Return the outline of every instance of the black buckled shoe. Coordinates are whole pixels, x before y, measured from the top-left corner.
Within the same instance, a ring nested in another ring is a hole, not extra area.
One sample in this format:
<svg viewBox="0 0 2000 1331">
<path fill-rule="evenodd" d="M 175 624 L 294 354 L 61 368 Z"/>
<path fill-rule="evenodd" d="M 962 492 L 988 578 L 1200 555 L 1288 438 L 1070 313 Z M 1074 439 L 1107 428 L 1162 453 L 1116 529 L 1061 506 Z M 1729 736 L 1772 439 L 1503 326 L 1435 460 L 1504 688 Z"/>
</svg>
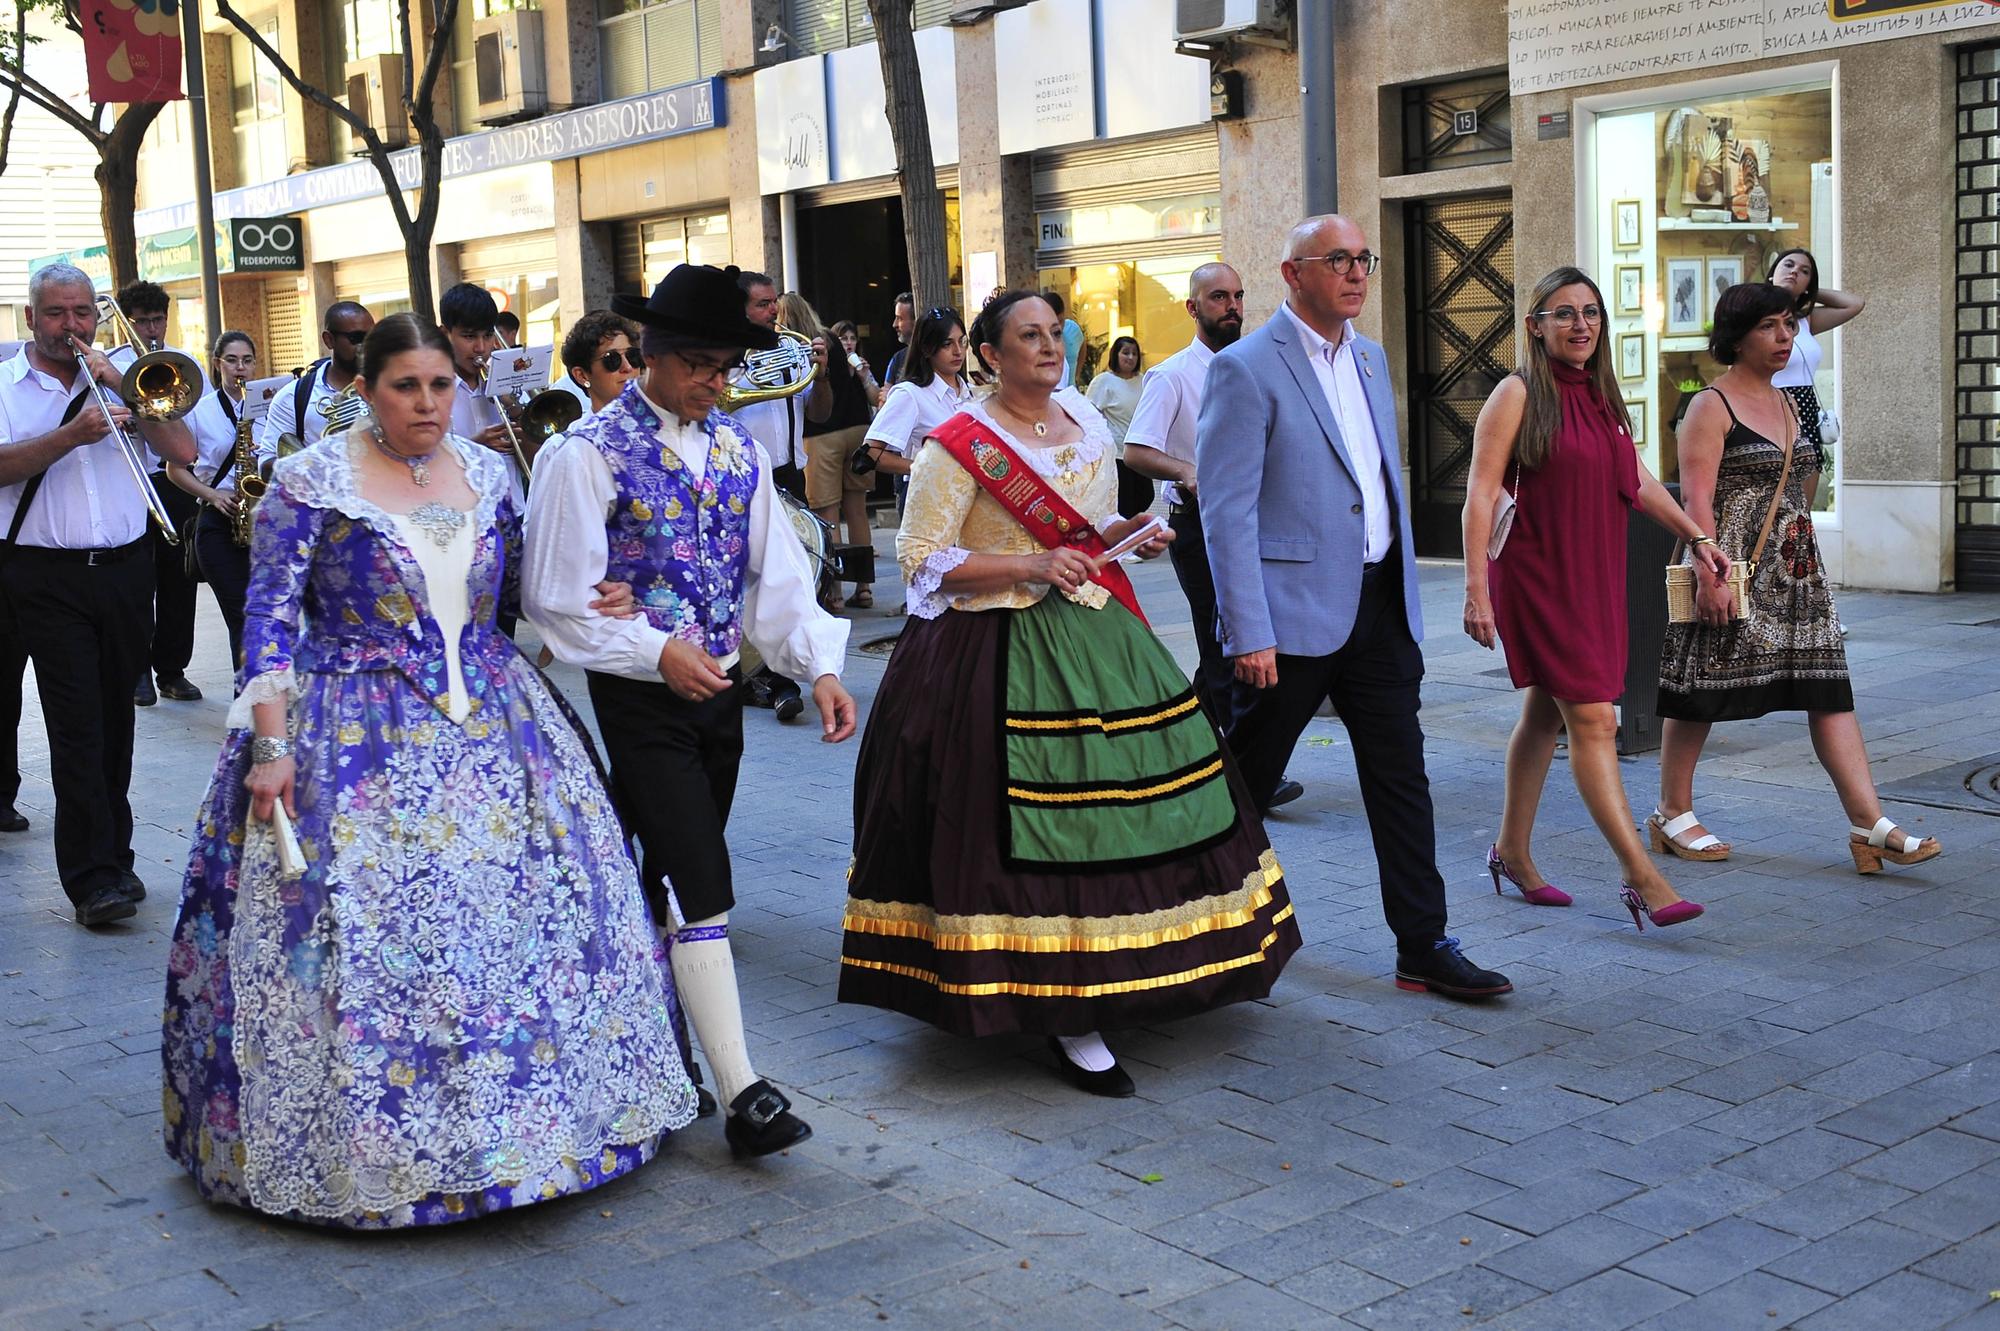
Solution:
<svg viewBox="0 0 2000 1331">
<path fill-rule="evenodd" d="M 1074 1087 L 1089 1094 L 1110 1098 L 1127 1098 L 1136 1094 L 1136 1086 L 1124 1069 L 1114 1061 L 1112 1067 L 1100 1071 L 1083 1068 L 1068 1057 L 1059 1040 L 1051 1036 L 1050 1047 L 1055 1056 L 1059 1074 Z"/>
<path fill-rule="evenodd" d="M 135 687 L 133 700 L 136 707 L 152 707 L 158 702 L 158 696 L 151 675 L 144 673 Z"/>
<path fill-rule="evenodd" d="M 108 884 L 92 890 L 83 902 L 76 904 L 75 917 L 78 923 L 87 927 L 94 927 L 136 915 L 137 907 L 133 900 L 126 895 L 121 885 Z"/>
<path fill-rule="evenodd" d="M 1422 951 L 1409 951 L 1399 947 L 1395 983 L 1399 989 L 1415 992 L 1431 992 L 1458 998 L 1487 998 L 1511 992 L 1514 986 L 1503 974 L 1478 967 L 1464 956 L 1455 937 L 1444 937 Z"/>
<path fill-rule="evenodd" d="M 803 1142 L 813 1134 L 810 1125 L 790 1113 L 790 1101 L 766 1081 L 761 1079 L 744 1090 L 732 1101 L 725 1122 L 725 1135 L 733 1156 L 740 1158 L 765 1156 Z"/>
<path fill-rule="evenodd" d="M 16 833 L 28 830 L 30 826 L 29 820 L 19 812 L 11 803 L 0 804 L 0 832 Z"/>
<path fill-rule="evenodd" d="M 158 695 L 172 701 L 185 702 L 200 701 L 203 697 L 201 690 L 183 675 L 168 679 L 161 679 L 158 684 Z"/>
</svg>

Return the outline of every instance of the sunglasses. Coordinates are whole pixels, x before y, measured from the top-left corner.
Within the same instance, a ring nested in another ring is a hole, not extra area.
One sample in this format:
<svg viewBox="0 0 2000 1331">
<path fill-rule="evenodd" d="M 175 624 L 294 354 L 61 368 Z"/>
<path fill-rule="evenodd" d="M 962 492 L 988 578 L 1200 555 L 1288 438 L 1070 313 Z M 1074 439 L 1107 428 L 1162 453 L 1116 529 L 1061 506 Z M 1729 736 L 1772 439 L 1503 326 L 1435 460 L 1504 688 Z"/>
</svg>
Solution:
<svg viewBox="0 0 2000 1331">
<path fill-rule="evenodd" d="M 345 340 L 350 346 L 358 348 L 363 345 L 369 334 L 365 331 L 356 330 L 350 331 L 329 330 L 325 330 L 328 336 L 332 338 Z"/>
<path fill-rule="evenodd" d="M 640 371 L 644 366 L 643 356 L 637 348 L 628 348 L 623 351 L 607 351 L 600 356 L 596 363 L 606 373 L 615 373 L 623 366 Z"/>
</svg>

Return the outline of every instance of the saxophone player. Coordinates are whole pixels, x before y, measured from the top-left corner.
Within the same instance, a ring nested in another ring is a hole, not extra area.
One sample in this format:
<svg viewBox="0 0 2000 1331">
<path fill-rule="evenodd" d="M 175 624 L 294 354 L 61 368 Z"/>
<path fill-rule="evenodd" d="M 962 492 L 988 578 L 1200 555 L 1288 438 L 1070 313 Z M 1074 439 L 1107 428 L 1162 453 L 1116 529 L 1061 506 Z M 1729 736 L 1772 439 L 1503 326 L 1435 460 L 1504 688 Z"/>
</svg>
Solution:
<svg viewBox="0 0 2000 1331">
<path fill-rule="evenodd" d="M 240 668 L 249 560 L 247 547 L 237 544 L 235 524 L 238 502 L 238 474 L 249 453 L 243 446 L 254 424 L 242 420 L 245 386 L 257 373 L 257 349 L 249 334 L 234 329 L 221 334 L 214 344 L 209 371 L 213 388 L 186 418 L 196 441 L 197 457 L 192 466 L 169 462 L 165 472 L 174 486 L 203 502 L 194 544 L 195 557 L 228 627 L 232 673 Z"/>
</svg>

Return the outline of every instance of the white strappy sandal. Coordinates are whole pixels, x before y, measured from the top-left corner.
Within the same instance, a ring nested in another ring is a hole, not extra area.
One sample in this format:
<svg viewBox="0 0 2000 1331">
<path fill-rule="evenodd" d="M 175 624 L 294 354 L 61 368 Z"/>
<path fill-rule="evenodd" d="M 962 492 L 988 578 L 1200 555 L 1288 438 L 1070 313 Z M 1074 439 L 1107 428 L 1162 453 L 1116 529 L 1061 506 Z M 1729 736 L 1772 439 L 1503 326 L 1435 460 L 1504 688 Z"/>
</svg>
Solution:
<svg viewBox="0 0 2000 1331">
<path fill-rule="evenodd" d="M 1879 872 L 1885 859 L 1899 865 L 1920 863 L 1935 857 L 1942 852 L 1940 843 L 1934 838 L 1919 839 L 1904 832 L 1898 838 L 1892 838 L 1891 833 L 1898 830 L 1891 819 L 1882 816 L 1870 830 L 1850 825 L 1851 838 L 1849 848 L 1858 872 L 1864 874 Z"/>
<path fill-rule="evenodd" d="M 1669 820 L 1657 806 L 1646 821 L 1654 853 L 1670 853 L 1687 860 L 1709 862 L 1727 860 L 1733 847 L 1707 832 L 1689 842 L 1681 839 L 1688 830 L 1699 825 L 1700 820 L 1692 809 Z"/>
</svg>

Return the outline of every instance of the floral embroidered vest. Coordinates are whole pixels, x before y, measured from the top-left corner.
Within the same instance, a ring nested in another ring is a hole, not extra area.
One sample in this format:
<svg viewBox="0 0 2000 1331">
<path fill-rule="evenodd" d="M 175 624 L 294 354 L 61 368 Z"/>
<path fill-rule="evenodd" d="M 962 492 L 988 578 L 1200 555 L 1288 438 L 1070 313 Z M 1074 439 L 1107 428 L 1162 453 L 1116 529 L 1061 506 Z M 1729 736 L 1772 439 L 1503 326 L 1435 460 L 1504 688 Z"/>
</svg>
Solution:
<svg viewBox="0 0 2000 1331">
<path fill-rule="evenodd" d="M 608 548 L 607 579 L 630 582 L 641 610 L 656 629 L 720 658 L 737 651 L 742 639 L 741 618 L 746 579 L 750 505 L 758 481 L 756 455 L 746 432 L 729 416 L 716 409 L 702 425 L 710 447 L 704 474 L 699 483 L 659 436 L 661 421 L 633 384 L 612 404 L 575 428 L 571 437 L 592 442 L 609 464 L 616 485 L 615 506 L 607 522 Z"/>
</svg>

